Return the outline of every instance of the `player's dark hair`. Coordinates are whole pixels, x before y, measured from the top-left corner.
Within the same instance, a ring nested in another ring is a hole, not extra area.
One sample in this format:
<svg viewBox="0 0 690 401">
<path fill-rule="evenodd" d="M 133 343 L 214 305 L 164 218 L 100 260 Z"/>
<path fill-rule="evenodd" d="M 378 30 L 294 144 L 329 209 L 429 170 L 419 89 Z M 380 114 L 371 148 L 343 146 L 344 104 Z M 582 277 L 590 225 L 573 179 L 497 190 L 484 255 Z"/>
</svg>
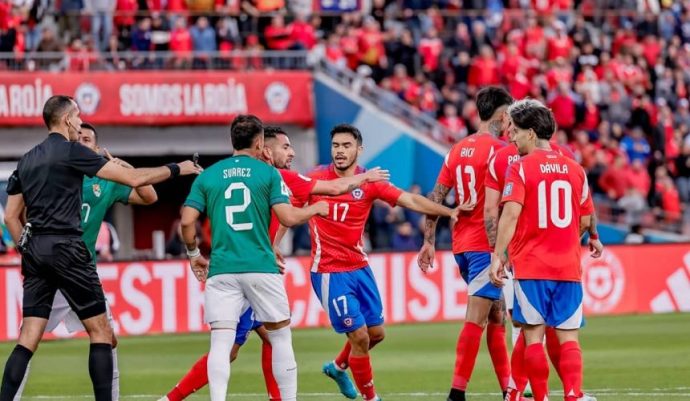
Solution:
<svg viewBox="0 0 690 401">
<path fill-rule="evenodd" d="M 44 105 L 42 115 L 47 128 L 50 129 L 60 124 L 60 119 L 73 107 L 73 100 L 71 97 L 63 95 L 56 95 L 49 98 Z"/>
<path fill-rule="evenodd" d="M 86 129 L 91 130 L 94 134 L 94 139 L 95 143 L 98 143 L 98 133 L 94 126 L 88 123 L 84 122 L 82 122 L 81 127 L 82 129 Z"/>
<path fill-rule="evenodd" d="M 238 115 L 233 121 L 231 125 L 231 139 L 234 150 L 241 150 L 250 148 L 256 137 L 263 134 L 263 125 L 260 119 L 253 115 Z"/>
<path fill-rule="evenodd" d="M 283 135 L 288 136 L 286 132 L 280 127 L 276 126 L 265 126 L 264 129 L 264 138 L 265 140 L 274 139 L 279 135 Z"/>
<path fill-rule="evenodd" d="M 352 125 L 348 124 L 341 124 L 334 126 L 330 133 L 332 139 L 336 134 L 340 134 L 344 133 L 349 134 L 353 136 L 357 143 L 357 144 L 361 146 L 363 142 L 363 138 L 359 129 Z"/>
<path fill-rule="evenodd" d="M 508 111 L 514 125 L 521 129 L 533 129 L 539 139 L 549 140 L 553 135 L 556 129 L 556 123 L 552 112 L 542 104 L 534 100 L 527 99 L 519 102 L 512 106 Z"/>
<path fill-rule="evenodd" d="M 479 116 L 482 121 L 489 121 L 496 111 L 498 109 L 503 106 L 507 106 L 513 103 L 513 98 L 505 89 L 498 87 L 491 86 L 482 89 L 477 93 L 476 100 L 476 104 Z"/>
</svg>

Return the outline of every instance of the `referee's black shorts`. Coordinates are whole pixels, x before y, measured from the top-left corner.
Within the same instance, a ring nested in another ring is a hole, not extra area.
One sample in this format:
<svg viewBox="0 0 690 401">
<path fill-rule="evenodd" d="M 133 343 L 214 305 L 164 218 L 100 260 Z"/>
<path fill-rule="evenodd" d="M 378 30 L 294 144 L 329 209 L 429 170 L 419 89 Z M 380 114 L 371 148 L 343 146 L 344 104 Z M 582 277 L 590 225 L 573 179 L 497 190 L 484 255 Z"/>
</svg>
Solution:
<svg viewBox="0 0 690 401">
<path fill-rule="evenodd" d="M 48 319 L 56 292 L 59 289 L 65 297 L 70 306 L 80 319 L 84 320 L 106 312 L 106 301 L 100 281 L 91 255 L 80 236 L 76 235 L 39 235 L 35 234 L 29 241 L 27 248 L 22 255 L 22 273 L 24 277 L 23 312 L 24 317 L 38 317 Z"/>
</svg>

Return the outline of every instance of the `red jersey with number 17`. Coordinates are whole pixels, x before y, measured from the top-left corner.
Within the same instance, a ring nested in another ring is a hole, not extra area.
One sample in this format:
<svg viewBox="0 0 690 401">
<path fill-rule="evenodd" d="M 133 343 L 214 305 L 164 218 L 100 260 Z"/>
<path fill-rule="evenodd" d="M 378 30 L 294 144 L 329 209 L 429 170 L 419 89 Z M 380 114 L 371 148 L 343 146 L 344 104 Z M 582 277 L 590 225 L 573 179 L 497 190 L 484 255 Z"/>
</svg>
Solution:
<svg viewBox="0 0 690 401">
<path fill-rule="evenodd" d="M 457 254 L 470 251 L 485 252 L 491 251 L 485 230 L 483 209 L 485 196 L 485 188 L 484 184 L 489 160 L 495 152 L 504 147 L 505 143 L 488 133 L 481 133 L 466 137 L 452 147 L 446 158 L 438 177 L 437 183 L 456 191 L 456 199 L 458 204 L 463 204 L 470 198 L 476 205 L 472 211 L 461 212 L 453 232 L 453 253 Z"/>
<path fill-rule="evenodd" d="M 293 206 L 302 207 L 309 199 L 312 190 L 315 185 L 316 181 L 310 178 L 293 171 L 284 169 L 278 169 L 279 172 L 290 193 L 290 200 Z M 280 224 L 274 213 L 272 213 L 269 228 L 269 237 L 273 243 Z"/>
<path fill-rule="evenodd" d="M 315 216 L 309 220 L 312 248 L 312 272 L 327 273 L 355 271 L 368 265 L 368 258 L 363 249 L 363 238 L 364 227 L 372 207 L 373 202 L 378 199 L 382 200 L 394 207 L 403 192 L 388 182 L 366 183 L 349 193 L 337 196 L 331 196 L 311 195 L 309 203 L 324 201 L 329 204 L 329 213 L 327 217 Z M 339 178 L 334 169 L 333 164 L 319 168 L 308 175 L 314 180 L 333 180 Z"/>
<path fill-rule="evenodd" d="M 593 212 L 588 208 L 589 188 L 585 172 L 578 163 L 552 150 L 538 149 L 509 166 L 501 202 L 516 202 L 522 205 L 522 210 L 518 220 L 515 233 L 508 250 L 516 279 L 536 279 L 580 282 L 581 278 L 580 255 L 581 249 L 579 228 L 580 216 Z"/>
</svg>

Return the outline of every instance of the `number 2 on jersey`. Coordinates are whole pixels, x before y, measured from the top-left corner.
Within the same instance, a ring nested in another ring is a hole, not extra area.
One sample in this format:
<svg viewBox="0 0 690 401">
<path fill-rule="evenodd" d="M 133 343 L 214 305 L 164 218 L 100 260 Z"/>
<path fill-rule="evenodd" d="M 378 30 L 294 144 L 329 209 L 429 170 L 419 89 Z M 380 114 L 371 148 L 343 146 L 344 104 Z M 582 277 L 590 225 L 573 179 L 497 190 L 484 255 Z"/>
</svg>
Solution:
<svg viewBox="0 0 690 401">
<path fill-rule="evenodd" d="M 543 229 L 547 228 L 547 220 L 550 220 L 553 225 L 559 228 L 564 228 L 569 226 L 572 222 L 573 216 L 573 212 L 571 199 L 572 195 L 572 189 L 571 185 L 568 181 L 560 180 L 556 180 L 552 182 L 548 191 L 549 195 L 547 200 L 547 182 L 543 180 L 538 183 L 538 227 Z M 561 215 L 561 202 L 563 206 L 563 217 Z"/>
<path fill-rule="evenodd" d="M 230 184 L 224 193 L 225 199 L 230 200 L 233 196 L 233 191 L 237 190 L 241 190 L 242 196 L 242 203 L 238 205 L 227 206 L 225 207 L 226 219 L 227 224 L 235 231 L 244 231 L 253 229 L 253 223 L 235 223 L 235 216 L 237 213 L 241 213 L 245 211 L 251 203 L 251 194 L 249 189 L 243 182 L 235 182 Z"/>
<path fill-rule="evenodd" d="M 477 200 L 476 175 L 473 166 L 466 165 L 464 168 L 464 174 L 468 176 L 467 187 L 468 185 L 470 199 L 472 204 L 476 204 Z M 463 204 L 466 202 L 463 184 L 463 166 L 458 166 L 456 171 L 457 183 L 458 204 Z"/>
</svg>

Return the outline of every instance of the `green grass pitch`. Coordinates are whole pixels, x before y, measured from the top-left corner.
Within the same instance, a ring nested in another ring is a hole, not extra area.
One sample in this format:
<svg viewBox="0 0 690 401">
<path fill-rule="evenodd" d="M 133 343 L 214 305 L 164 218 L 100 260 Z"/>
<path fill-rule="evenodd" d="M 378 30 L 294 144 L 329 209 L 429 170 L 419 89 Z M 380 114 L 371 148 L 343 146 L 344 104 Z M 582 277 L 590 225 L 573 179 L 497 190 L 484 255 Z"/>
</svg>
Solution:
<svg viewBox="0 0 690 401">
<path fill-rule="evenodd" d="M 690 313 L 669 315 L 606 317 L 590 318 L 581 336 L 585 361 L 585 389 L 602 401 L 634 400 L 639 401 L 664 400 L 690 400 Z M 451 377 L 456 339 L 461 322 L 438 324 L 423 324 L 392 326 L 388 328 L 386 340 L 373 351 L 375 381 L 380 395 L 385 401 L 444 400 Z M 156 400 L 167 391 L 208 348 L 208 334 L 154 336 L 120 339 L 121 401 Z M 91 399 L 87 365 L 88 342 L 84 339 L 47 342 L 42 345 L 32 363 L 30 376 L 24 400 L 68 400 Z M 326 328 L 294 331 L 294 344 L 299 367 L 299 400 L 346 400 L 336 392 L 336 386 L 320 373 L 321 363 L 334 357 L 345 339 Z M 266 400 L 260 366 L 260 349 L 258 337 L 253 334 L 242 350 L 238 359 L 233 365 L 229 400 Z M 500 400 L 497 384 L 484 343 L 468 391 L 470 400 Z M 4 363 L 14 344 L 4 343 L 0 345 L 0 361 Z M 560 385 L 552 369 L 551 386 L 556 401 Z M 208 399 L 208 391 L 202 390 L 188 399 L 193 400 Z"/>
</svg>

